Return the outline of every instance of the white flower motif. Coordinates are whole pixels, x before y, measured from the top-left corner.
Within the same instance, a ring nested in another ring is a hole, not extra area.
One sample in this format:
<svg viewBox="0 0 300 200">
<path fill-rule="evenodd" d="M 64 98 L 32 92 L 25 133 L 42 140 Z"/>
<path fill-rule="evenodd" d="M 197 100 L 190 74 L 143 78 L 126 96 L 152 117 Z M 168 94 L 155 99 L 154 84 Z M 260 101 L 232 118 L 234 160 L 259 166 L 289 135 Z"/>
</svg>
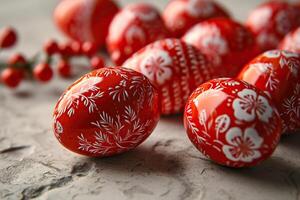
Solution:
<svg viewBox="0 0 300 200">
<path fill-rule="evenodd" d="M 210 55 L 214 55 L 211 59 L 214 65 L 217 66 L 221 63 L 221 56 L 227 53 L 228 53 L 229 49 L 228 43 L 222 35 L 219 28 L 217 26 L 208 24 L 202 24 L 196 26 L 189 31 L 184 37 L 184 41 L 190 44 L 196 44 L 196 46 L 201 47 L 202 52 L 205 54 Z"/>
<path fill-rule="evenodd" d="M 273 111 L 273 110 L 268 101 L 265 97 L 262 96 L 257 94 L 254 90 L 250 89 L 244 89 L 236 94 L 239 96 L 233 102 L 233 104 L 234 114 L 237 119 L 247 121 L 253 121 L 256 117 L 257 116 L 259 120 L 264 121 L 262 122 L 268 123 L 270 118 L 272 117 Z"/>
<path fill-rule="evenodd" d="M 254 29 L 254 31 L 258 31 L 265 27 L 266 24 L 268 24 L 272 16 L 272 10 L 268 7 L 262 7 L 257 9 L 252 12 L 249 19 L 248 20 L 248 24 L 251 24 L 251 28 L 252 26 Z"/>
<path fill-rule="evenodd" d="M 133 26 L 130 26 L 127 30 L 125 34 L 126 41 L 130 44 L 134 44 L 133 43 L 138 41 L 140 43 L 144 44 L 146 40 L 146 36 L 144 32 L 140 27 L 136 25 L 131 25 Z"/>
<path fill-rule="evenodd" d="M 171 68 L 172 64 L 172 60 L 168 52 L 161 50 L 154 50 L 156 51 L 149 52 L 142 61 L 141 64 L 141 72 L 145 75 L 152 81 L 156 82 L 161 85 L 165 83 L 168 79 L 169 80 L 172 75 L 172 71 Z"/>
<path fill-rule="evenodd" d="M 214 12 L 215 11 L 214 6 L 211 0 L 189 0 L 189 2 L 187 8 L 187 12 L 188 12 L 190 16 L 197 17 L 207 17 L 211 16 Z"/>
<path fill-rule="evenodd" d="M 253 128 L 246 128 L 244 134 L 241 129 L 237 127 L 232 127 L 226 134 L 226 141 L 227 141 L 229 145 L 223 145 L 222 149 L 225 155 L 228 159 L 233 161 L 252 162 L 252 161 L 261 157 L 261 154 L 259 150 L 263 143 L 263 138 L 258 135 L 257 131 Z"/>
</svg>

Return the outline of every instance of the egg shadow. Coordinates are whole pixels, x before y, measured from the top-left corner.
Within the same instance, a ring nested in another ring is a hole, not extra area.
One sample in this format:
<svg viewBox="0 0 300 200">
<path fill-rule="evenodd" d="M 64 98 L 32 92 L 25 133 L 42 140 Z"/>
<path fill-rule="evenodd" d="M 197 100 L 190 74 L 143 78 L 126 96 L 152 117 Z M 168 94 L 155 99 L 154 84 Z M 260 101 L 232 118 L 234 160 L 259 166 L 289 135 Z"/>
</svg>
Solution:
<svg viewBox="0 0 300 200">
<path fill-rule="evenodd" d="M 232 178 L 237 178 L 237 180 L 243 180 L 247 182 L 247 183 L 251 183 L 254 187 L 261 186 L 265 188 L 271 188 L 274 190 L 279 188 L 283 190 L 287 190 L 292 188 L 296 190 L 296 191 L 300 190 L 300 165 L 296 165 L 287 161 L 283 160 L 282 158 L 273 156 L 259 165 L 254 167 L 237 169 L 219 166 L 216 166 L 218 170 L 220 170 Z"/>
<path fill-rule="evenodd" d="M 161 119 L 160 120 L 165 123 L 178 124 L 182 124 L 183 126 L 183 114 L 174 114 L 172 115 L 161 115 Z"/>
<path fill-rule="evenodd" d="M 282 136 L 280 141 L 280 145 L 284 146 L 290 149 L 291 150 L 295 150 L 300 151 L 300 131 L 296 131 L 298 132 L 292 133 L 289 135 L 284 135 Z"/>
<path fill-rule="evenodd" d="M 153 147 L 141 146 L 137 148 L 123 154 L 118 155 L 110 157 L 102 158 L 83 158 L 86 162 L 90 162 L 94 163 L 97 173 L 99 173 L 105 169 L 110 169 L 111 171 L 115 171 L 119 173 L 129 174 L 133 173 L 144 174 L 148 174 L 148 175 L 153 173 L 157 174 L 166 174 L 170 175 L 175 174 L 182 168 L 183 164 L 180 159 L 174 155 L 166 154 L 162 152 L 155 151 Z"/>
</svg>

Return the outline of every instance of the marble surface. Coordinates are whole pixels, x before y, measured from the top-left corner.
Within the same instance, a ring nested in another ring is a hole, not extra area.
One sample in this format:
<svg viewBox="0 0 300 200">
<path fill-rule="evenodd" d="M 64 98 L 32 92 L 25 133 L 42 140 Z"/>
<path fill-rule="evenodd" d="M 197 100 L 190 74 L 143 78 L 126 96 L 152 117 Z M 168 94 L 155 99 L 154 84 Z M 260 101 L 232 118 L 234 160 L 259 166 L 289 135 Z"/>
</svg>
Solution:
<svg viewBox="0 0 300 200">
<path fill-rule="evenodd" d="M 218 166 L 205 159 L 191 144 L 186 135 L 182 123 L 182 116 L 163 117 L 155 131 L 148 140 L 136 149 L 128 153 L 110 158 L 100 159 L 92 159 L 76 155 L 61 147 L 54 137 L 51 128 L 53 107 L 62 92 L 73 80 L 64 80 L 56 79 L 46 86 L 30 82 L 23 84 L 17 91 L 12 91 L 0 86 L 0 199 L 97 199 L 155 199 L 182 200 L 186 199 L 233 200 L 278 200 L 295 200 L 300 199 L 300 133 L 283 138 L 279 146 L 271 158 L 257 167 L 237 170 Z M 20 45 L 16 50 L 25 51 L 27 55 L 31 55 L 39 49 L 41 42 L 50 37 L 61 37 L 51 21 L 51 13 L 58 0 L 0 0 L 0 26 L 11 24 L 19 30 L 21 37 Z M 256 6 L 260 1 L 256 0 L 222 0 L 223 4 L 232 11 L 237 20 L 244 20 L 249 10 Z M 167 1 L 151 1 L 161 8 L 165 5 Z M 122 4 L 135 1 L 121 0 Z M 1 54 L 2 58 L 11 52 Z"/>
</svg>

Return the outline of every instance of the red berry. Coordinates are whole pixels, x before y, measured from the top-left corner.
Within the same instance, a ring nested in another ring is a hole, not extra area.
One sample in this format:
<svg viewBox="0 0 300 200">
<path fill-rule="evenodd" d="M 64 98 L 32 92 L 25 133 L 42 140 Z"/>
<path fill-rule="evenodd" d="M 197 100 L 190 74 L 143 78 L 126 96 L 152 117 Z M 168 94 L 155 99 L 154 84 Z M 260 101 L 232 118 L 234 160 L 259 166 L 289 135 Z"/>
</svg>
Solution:
<svg viewBox="0 0 300 200">
<path fill-rule="evenodd" d="M 300 112 L 298 112 L 300 107 L 300 58 L 299 54 L 286 51 L 275 50 L 271 50 L 264 53 L 260 55 L 254 59 L 248 64 L 243 69 L 238 77 L 242 80 L 247 82 L 264 91 L 271 96 L 273 100 L 279 111 L 283 124 L 283 133 L 293 133 L 300 129 Z"/>
<path fill-rule="evenodd" d="M 15 68 L 23 68 L 25 64 L 26 66 L 27 62 L 25 58 L 22 54 L 18 53 L 17 53 L 15 54 L 14 54 L 10 57 L 8 61 L 8 65 L 9 65 Z"/>
<path fill-rule="evenodd" d="M 158 10 L 151 5 L 143 3 L 136 3 L 127 6 L 120 11 L 114 18 L 109 28 L 109 33 L 107 39 L 107 47 L 109 52 L 112 59 L 116 65 L 121 65 L 129 57 L 137 51 L 142 48 L 148 44 L 158 40 L 169 36 L 169 33 L 166 28 Z"/>
<path fill-rule="evenodd" d="M 123 64 L 123 67 L 129 68 L 142 73 L 149 78 L 153 85 L 157 87 L 160 96 L 161 104 L 161 110 L 162 114 L 173 114 L 183 112 L 185 104 L 189 96 L 197 86 L 213 78 L 214 72 L 210 64 L 204 55 L 191 45 L 185 43 L 178 39 L 164 39 L 150 44 L 140 50 L 136 53 Z"/>
<path fill-rule="evenodd" d="M 57 67 L 58 71 L 58 72 L 61 77 L 67 78 L 71 76 L 71 67 L 68 61 L 66 60 L 62 60 L 60 61 L 59 62 Z"/>
<path fill-rule="evenodd" d="M 53 76 L 53 71 L 49 65 L 50 64 L 45 63 L 41 63 L 39 64 L 35 67 L 33 71 L 34 77 L 38 80 L 42 82 L 47 82 L 51 80 Z"/>
<path fill-rule="evenodd" d="M 11 88 L 14 88 L 18 86 L 21 82 L 24 77 L 24 73 L 23 70 L 17 69 L 10 67 L 5 69 L 4 69 L 1 74 L 1 81 L 7 86 Z"/>
<path fill-rule="evenodd" d="M 60 29 L 62 31 L 73 40 L 77 41 L 81 43 L 87 41 L 93 42 L 98 46 L 102 46 L 105 42 L 107 36 L 108 30 L 109 25 L 114 16 L 118 11 L 118 7 L 113 0 L 68 0 L 66 1 L 60 1 L 55 10 L 54 15 L 54 19 L 57 25 Z"/>
<path fill-rule="evenodd" d="M 52 55 L 59 52 L 59 47 L 56 41 L 52 39 L 50 40 L 48 40 L 44 45 L 44 50 L 47 55 Z"/>
<path fill-rule="evenodd" d="M 17 41 L 17 35 L 16 31 L 12 28 L 11 27 L 8 27 L 4 28 L 4 29 L 0 31 L 0 49 L 3 48 L 8 48 L 14 46 Z"/>
<path fill-rule="evenodd" d="M 277 1 L 269 1 L 259 6 L 251 12 L 246 23 L 246 24 L 256 36 L 256 40 L 262 52 L 273 49 L 277 48 L 279 43 L 286 34 L 296 28 L 300 25 L 300 15 L 299 8 L 288 3 L 289 2 Z"/>
<path fill-rule="evenodd" d="M 156 90 L 145 76 L 132 70 L 119 68 L 104 68 L 92 72 L 82 77 L 66 90 L 58 102 L 55 107 L 53 128 L 56 137 L 61 144 L 68 149 L 79 154 L 94 157 L 105 157 L 123 153 L 136 147 L 146 139 L 152 132 L 158 122 L 159 117 L 158 94 Z"/>
<path fill-rule="evenodd" d="M 241 24 L 234 21 L 230 19 L 222 18 L 214 19 L 207 20 L 196 25 L 192 28 L 184 35 L 182 39 L 186 42 L 194 46 L 204 53 L 212 63 L 215 68 L 216 78 L 221 77 L 235 77 L 242 67 L 254 57 L 259 53 L 255 41 L 253 34 L 245 27 Z"/>
<path fill-rule="evenodd" d="M 188 136 L 197 149 L 207 157 L 219 164 L 231 167 L 247 167 L 256 165 L 270 157 L 277 146 L 281 135 L 281 120 L 278 111 L 267 94 L 253 86 L 245 82 L 229 78 L 224 78 L 220 79 L 215 79 L 203 84 L 195 90 L 189 99 L 185 109 L 184 119 L 184 123 Z"/>
<path fill-rule="evenodd" d="M 105 66 L 105 62 L 103 58 L 100 56 L 95 56 L 91 58 L 90 63 L 93 70 L 100 69 L 104 67 Z"/>
<path fill-rule="evenodd" d="M 80 55 L 82 53 L 81 44 L 80 43 L 76 41 L 72 41 L 71 44 L 72 51 L 74 55 Z"/>
<path fill-rule="evenodd" d="M 200 22 L 204 21 L 208 19 L 220 17 L 224 17 L 228 18 L 229 16 L 228 12 L 220 5 L 216 2 L 212 0 L 172 0 L 167 6 L 163 12 L 163 18 L 166 25 L 169 30 L 170 30 L 174 37 L 180 37 L 184 35 L 191 27 Z"/>
<path fill-rule="evenodd" d="M 84 55 L 88 56 L 92 56 L 96 54 L 98 49 L 98 47 L 94 44 L 90 42 L 84 42 L 81 47 L 81 50 Z"/>
<path fill-rule="evenodd" d="M 61 55 L 67 57 L 74 55 L 73 48 L 72 49 L 72 44 L 71 42 L 67 42 L 67 43 L 62 44 L 59 46 L 59 50 Z"/>
</svg>

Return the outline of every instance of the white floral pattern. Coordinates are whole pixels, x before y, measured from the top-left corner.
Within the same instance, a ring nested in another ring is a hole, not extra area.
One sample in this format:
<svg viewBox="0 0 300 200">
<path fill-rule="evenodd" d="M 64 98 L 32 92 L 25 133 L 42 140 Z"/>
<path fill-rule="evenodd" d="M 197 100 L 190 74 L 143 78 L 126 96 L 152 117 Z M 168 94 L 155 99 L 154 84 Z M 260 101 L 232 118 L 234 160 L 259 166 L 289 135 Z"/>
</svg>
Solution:
<svg viewBox="0 0 300 200">
<path fill-rule="evenodd" d="M 257 94 L 254 90 L 250 89 L 244 89 L 236 94 L 239 96 L 233 101 L 233 105 L 234 113 L 235 117 L 240 120 L 249 122 L 255 120 L 257 116 L 259 118 L 258 119 L 266 123 L 268 123 L 273 114 L 273 110 L 269 103 L 269 101 L 263 96 Z"/>
<path fill-rule="evenodd" d="M 59 102 L 58 107 L 57 105 L 58 116 L 62 115 L 63 113 L 67 112 L 68 116 L 70 117 L 74 115 L 75 113 L 76 108 L 78 107 L 80 102 L 84 102 L 83 103 L 88 109 L 89 113 L 95 112 L 93 111 L 98 109 L 95 103 L 95 100 L 102 97 L 104 93 L 95 85 L 99 84 L 103 79 L 99 77 L 90 77 L 92 78 L 88 78 L 82 79 L 80 83 L 73 87 L 64 94 Z M 83 93 L 87 93 L 89 92 L 93 92 L 88 96 L 87 96 Z"/>
<path fill-rule="evenodd" d="M 91 125 L 95 126 L 97 129 L 94 134 L 95 141 L 91 142 L 82 134 L 78 135 L 79 145 L 78 149 L 84 151 L 94 154 L 107 155 L 112 153 L 114 154 L 122 151 L 126 151 L 134 147 L 139 144 L 146 135 L 150 133 L 146 131 L 150 124 L 150 119 L 143 124 L 138 117 L 136 112 L 128 105 L 125 109 L 125 114 L 121 116 L 122 115 L 116 115 L 116 117 L 113 117 L 108 114 L 109 113 L 103 112 L 99 114 L 99 120 L 91 123 Z M 129 125 L 131 128 L 124 132 L 128 127 Z"/>
<path fill-rule="evenodd" d="M 147 54 L 141 62 L 140 68 L 142 73 L 147 76 L 150 80 L 155 82 L 161 85 L 171 78 L 172 74 L 172 68 L 171 70 L 172 64 L 172 59 L 169 54 L 168 52 L 161 50 L 153 50 Z"/>
<path fill-rule="evenodd" d="M 132 25 L 126 30 L 125 34 L 125 38 L 128 44 L 132 44 L 138 42 L 144 44 L 146 41 L 146 35 L 143 29 L 140 27 L 134 24 Z"/>
<path fill-rule="evenodd" d="M 246 128 L 244 132 L 239 128 L 237 127 L 232 127 L 226 134 L 226 140 L 228 143 L 228 145 L 223 145 L 222 150 L 223 148 L 223 152 L 228 159 L 235 162 L 239 161 L 248 163 L 252 161 L 261 157 L 261 153 L 259 149 L 260 149 L 263 143 L 263 138 L 258 135 L 257 131 L 253 128 Z"/>
<path fill-rule="evenodd" d="M 264 53 L 263 55 L 268 58 L 276 58 L 280 59 L 279 62 L 281 68 L 288 67 L 291 72 L 293 76 L 297 77 L 299 72 L 300 64 L 299 57 L 300 59 L 299 54 L 288 51 L 282 50 L 272 50 Z"/>
<path fill-rule="evenodd" d="M 254 31 L 258 31 L 264 28 L 269 22 L 272 16 L 272 10 L 268 7 L 260 7 L 262 8 L 255 9 L 251 14 L 249 19 L 248 20 L 248 25 L 249 23 L 254 30 Z"/>
<path fill-rule="evenodd" d="M 228 43 L 227 41 L 222 35 L 219 28 L 218 27 L 214 25 L 203 24 L 201 25 L 197 25 L 188 32 L 184 37 L 184 41 L 190 44 L 195 44 L 195 46 L 201 47 L 202 52 L 207 55 L 214 55 L 212 59 L 214 65 L 216 66 L 220 64 L 221 62 L 221 56 L 222 56 L 228 53 L 229 49 Z"/>
<path fill-rule="evenodd" d="M 276 91 L 274 90 L 278 89 L 278 88 L 280 81 L 277 77 L 277 73 L 274 69 L 274 67 L 272 63 L 253 63 L 252 65 L 251 63 L 249 67 L 252 67 L 259 70 L 261 72 L 268 75 L 267 81 L 266 82 L 265 87 L 271 91 Z"/>
</svg>

